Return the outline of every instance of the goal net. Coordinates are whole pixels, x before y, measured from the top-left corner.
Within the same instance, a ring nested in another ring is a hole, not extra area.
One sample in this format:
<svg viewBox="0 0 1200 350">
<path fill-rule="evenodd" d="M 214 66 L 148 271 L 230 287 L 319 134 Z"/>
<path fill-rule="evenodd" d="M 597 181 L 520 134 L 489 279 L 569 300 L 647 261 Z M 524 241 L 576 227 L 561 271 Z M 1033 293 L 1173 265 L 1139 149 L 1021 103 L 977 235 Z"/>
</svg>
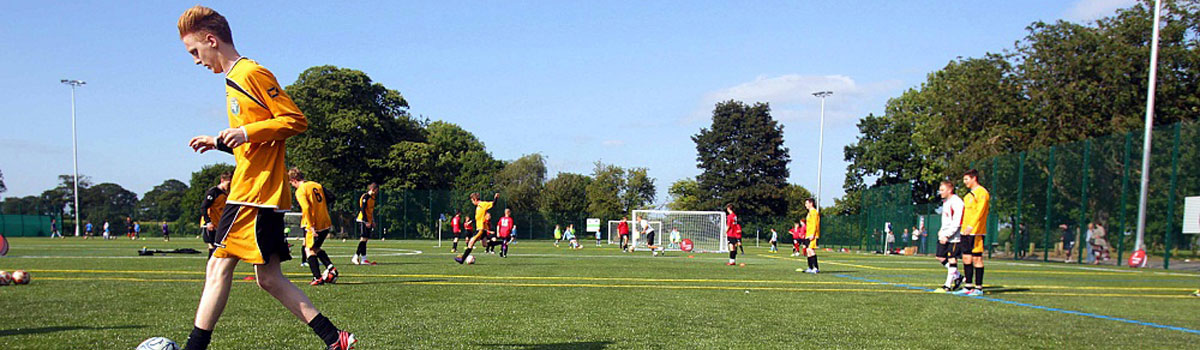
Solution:
<svg viewBox="0 0 1200 350">
<path fill-rule="evenodd" d="M 641 227 L 637 225 L 633 220 L 628 221 L 631 238 L 634 243 L 635 248 L 639 247 L 643 248 L 648 245 L 641 233 Z M 621 242 L 618 227 L 621 220 L 610 220 L 608 223 L 608 229 L 607 233 L 608 239 L 608 244 L 613 245 L 619 245 Z M 663 242 L 669 242 L 669 240 L 661 234 L 663 227 L 663 221 L 648 220 L 650 227 L 654 229 L 655 235 L 655 246 L 661 246 Z"/>
<path fill-rule="evenodd" d="M 291 238 L 298 237 L 302 240 L 305 235 L 305 231 L 301 228 L 300 224 L 302 216 L 302 213 L 296 212 L 286 212 L 284 215 L 285 228 L 288 229 L 285 238 Z"/>
<path fill-rule="evenodd" d="M 724 213 L 717 211 L 680 211 L 658 210 L 633 210 L 630 227 L 633 232 L 638 233 L 633 223 L 643 218 L 651 222 L 661 223 L 659 227 L 655 227 L 657 244 L 672 250 L 679 250 L 678 245 L 671 245 L 670 237 L 673 231 L 679 231 L 680 240 L 689 238 L 693 243 L 693 250 L 699 252 L 728 252 L 727 239 L 725 234 L 726 228 L 724 218 Z M 610 225 L 615 231 L 615 225 Z"/>
</svg>

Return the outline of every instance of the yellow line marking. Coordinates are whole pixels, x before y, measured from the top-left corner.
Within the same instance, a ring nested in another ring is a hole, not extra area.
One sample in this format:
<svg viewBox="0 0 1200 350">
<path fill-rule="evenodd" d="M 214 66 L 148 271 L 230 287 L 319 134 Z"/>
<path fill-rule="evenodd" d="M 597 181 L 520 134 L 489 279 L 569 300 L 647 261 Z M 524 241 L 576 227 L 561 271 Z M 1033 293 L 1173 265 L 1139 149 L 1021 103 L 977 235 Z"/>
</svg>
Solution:
<svg viewBox="0 0 1200 350">
<path fill-rule="evenodd" d="M 988 270 L 994 273 L 1017 274 L 1025 274 L 1072 275 L 1086 275 L 1090 276 L 1101 275 L 1121 275 L 1125 276 L 1134 275 L 1139 275 L 1145 277 L 1154 277 L 1154 275 L 1142 274 L 1138 271 L 1121 272 L 1103 271 L 1036 271 L 1014 270 Z M 880 271 L 942 271 L 942 269 L 936 268 L 898 268 L 882 267 L 854 264 L 842 262 L 825 260 L 821 262 L 828 264 Z M 768 258 L 777 259 L 800 261 L 799 259 L 790 259 L 786 257 L 778 257 L 759 254 L 759 256 Z"/>
</svg>

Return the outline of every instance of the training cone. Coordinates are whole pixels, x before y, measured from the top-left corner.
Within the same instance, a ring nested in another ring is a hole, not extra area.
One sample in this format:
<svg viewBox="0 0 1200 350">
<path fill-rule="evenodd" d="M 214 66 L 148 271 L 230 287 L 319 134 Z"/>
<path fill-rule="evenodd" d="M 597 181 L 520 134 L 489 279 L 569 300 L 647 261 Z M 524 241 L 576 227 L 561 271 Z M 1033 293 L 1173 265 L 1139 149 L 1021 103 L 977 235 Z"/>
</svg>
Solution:
<svg viewBox="0 0 1200 350">
<path fill-rule="evenodd" d="M 254 281 L 255 279 L 255 277 L 253 276 L 247 275 L 249 276 L 244 277 L 243 280 L 248 281 Z"/>
</svg>

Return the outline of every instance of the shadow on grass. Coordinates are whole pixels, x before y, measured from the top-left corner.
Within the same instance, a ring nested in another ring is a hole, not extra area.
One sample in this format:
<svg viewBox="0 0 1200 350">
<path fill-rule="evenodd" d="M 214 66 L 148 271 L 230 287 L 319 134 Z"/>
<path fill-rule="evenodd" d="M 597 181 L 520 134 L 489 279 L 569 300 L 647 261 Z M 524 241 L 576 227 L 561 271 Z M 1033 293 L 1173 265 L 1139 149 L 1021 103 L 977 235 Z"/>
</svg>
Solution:
<svg viewBox="0 0 1200 350">
<path fill-rule="evenodd" d="M 124 325 L 122 326 L 94 327 L 90 326 L 60 326 L 48 327 L 28 328 L 6 329 L 0 329 L 0 337 L 19 335 L 41 334 L 67 331 L 84 330 L 104 330 L 145 328 L 147 326 L 141 325 Z"/>
<path fill-rule="evenodd" d="M 1002 294 L 1007 293 L 1026 292 L 1031 290 L 1028 288 L 1009 288 L 1002 286 L 984 286 L 984 291 L 989 294 Z"/>
<path fill-rule="evenodd" d="M 481 346 L 492 348 L 528 350 L 599 350 L 604 349 L 613 342 L 610 341 L 598 341 L 594 342 L 577 342 L 561 343 L 539 344 L 478 344 Z"/>
</svg>

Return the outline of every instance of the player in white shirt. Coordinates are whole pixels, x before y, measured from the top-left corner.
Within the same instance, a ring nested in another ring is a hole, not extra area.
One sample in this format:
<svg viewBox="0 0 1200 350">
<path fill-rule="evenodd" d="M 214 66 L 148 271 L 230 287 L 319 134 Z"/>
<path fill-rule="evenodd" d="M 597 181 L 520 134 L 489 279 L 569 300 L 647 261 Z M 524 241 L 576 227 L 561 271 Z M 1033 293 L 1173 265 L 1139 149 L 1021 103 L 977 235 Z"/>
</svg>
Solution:
<svg viewBox="0 0 1200 350">
<path fill-rule="evenodd" d="M 957 261 L 962 255 L 960 244 L 961 238 L 961 226 L 964 209 L 964 201 L 954 193 L 954 186 L 952 182 L 944 181 L 939 185 L 939 195 L 943 200 L 943 206 L 941 215 L 941 226 L 938 232 L 938 244 L 935 256 L 942 265 L 948 269 L 944 285 L 934 292 L 945 293 L 961 288 L 963 277 L 957 272 Z"/>
</svg>

